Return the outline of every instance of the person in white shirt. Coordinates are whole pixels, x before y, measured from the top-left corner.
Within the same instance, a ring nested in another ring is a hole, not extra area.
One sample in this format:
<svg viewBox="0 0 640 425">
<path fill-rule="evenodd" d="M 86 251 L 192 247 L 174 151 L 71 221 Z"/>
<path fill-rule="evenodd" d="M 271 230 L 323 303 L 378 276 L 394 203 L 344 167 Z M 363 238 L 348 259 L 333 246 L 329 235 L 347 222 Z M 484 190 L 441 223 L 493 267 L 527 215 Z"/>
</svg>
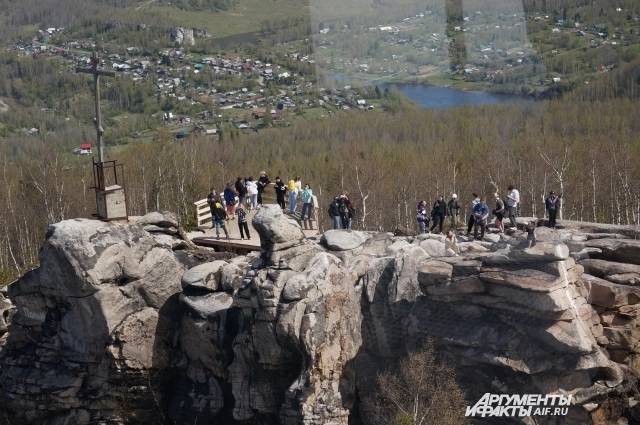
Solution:
<svg viewBox="0 0 640 425">
<path fill-rule="evenodd" d="M 253 209 L 257 209 L 257 199 L 258 191 L 256 183 L 254 181 L 253 177 L 249 177 L 246 181 L 247 193 L 249 195 L 251 203 L 250 205 L 249 212 Z"/>
<path fill-rule="evenodd" d="M 520 201 L 519 194 L 519 190 L 515 189 L 513 185 L 509 185 L 508 188 L 507 200 L 507 204 L 508 216 L 512 227 L 517 228 L 517 225 L 515 215 L 516 208 Z"/>
</svg>

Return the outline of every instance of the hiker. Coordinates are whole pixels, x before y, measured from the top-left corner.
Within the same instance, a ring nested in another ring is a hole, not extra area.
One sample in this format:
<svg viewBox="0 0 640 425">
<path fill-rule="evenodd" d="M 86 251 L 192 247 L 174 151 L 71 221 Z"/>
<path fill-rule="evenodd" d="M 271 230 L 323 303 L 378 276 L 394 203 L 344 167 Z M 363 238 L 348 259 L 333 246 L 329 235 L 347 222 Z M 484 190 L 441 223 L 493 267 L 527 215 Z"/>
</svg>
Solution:
<svg viewBox="0 0 640 425">
<path fill-rule="evenodd" d="M 479 203 L 475 205 L 473 210 L 475 219 L 474 235 L 474 239 L 478 239 L 477 233 L 479 227 L 481 230 L 481 235 L 479 240 L 483 240 L 486 228 L 486 224 L 489 213 L 489 208 L 486 204 L 485 198 L 481 198 Z"/>
<path fill-rule="evenodd" d="M 510 220 L 511 226 L 517 228 L 517 225 L 515 215 L 516 210 L 517 206 L 520 201 L 519 196 L 519 190 L 515 189 L 513 185 L 509 185 L 508 188 L 507 200 L 507 204 L 508 216 Z"/>
<path fill-rule="evenodd" d="M 478 193 L 474 193 L 472 194 L 474 198 L 472 202 L 472 205 L 471 214 L 468 221 L 467 234 L 468 235 L 470 235 L 473 227 L 475 223 L 475 218 L 474 213 L 473 211 L 475 207 L 480 201 Z"/>
<path fill-rule="evenodd" d="M 247 193 L 250 198 L 250 206 L 249 210 L 256 209 L 258 204 L 257 198 L 258 194 L 258 189 L 256 184 L 252 176 L 246 180 Z"/>
<path fill-rule="evenodd" d="M 423 200 L 418 204 L 417 209 L 417 214 L 416 218 L 421 235 L 426 233 L 426 227 L 429 222 L 429 216 L 428 218 L 426 207 L 427 203 Z"/>
<path fill-rule="evenodd" d="M 257 195 L 257 202 L 260 207 L 263 203 L 262 199 L 262 195 L 266 187 L 270 182 L 270 180 L 267 176 L 265 171 L 261 171 L 260 174 L 260 178 L 258 179 L 257 186 L 258 191 Z"/>
<path fill-rule="evenodd" d="M 339 210 L 341 223 L 343 229 L 350 229 L 350 202 L 347 193 L 343 192 L 339 198 Z"/>
<path fill-rule="evenodd" d="M 456 194 L 454 193 L 449 201 L 447 205 L 447 213 L 451 218 L 451 222 L 454 229 L 458 229 L 459 219 L 459 214 L 460 206 Z"/>
<path fill-rule="evenodd" d="M 333 202 L 329 205 L 328 213 L 331 218 L 333 222 L 333 229 L 340 229 L 340 213 L 339 209 L 340 205 L 339 202 L 340 198 L 338 196 L 334 197 Z"/>
<path fill-rule="evenodd" d="M 295 214 L 297 207 L 297 198 L 298 194 L 302 192 L 301 182 L 301 178 L 302 177 L 298 176 L 294 179 L 289 181 L 288 185 L 289 193 L 289 204 L 290 214 Z"/>
<path fill-rule="evenodd" d="M 460 250 L 457 242 L 457 238 L 453 230 L 449 230 L 445 239 L 445 252 L 447 256 L 459 256 Z"/>
<path fill-rule="evenodd" d="M 243 204 L 241 203 L 237 207 L 238 221 L 238 225 L 241 237 L 241 240 L 244 240 L 244 235 L 246 232 L 247 240 L 251 240 L 246 216 L 247 212 Z"/>
<path fill-rule="evenodd" d="M 560 198 L 556 195 L 554 191 L 551 191 L 549 196 L 545 202 L 545 206 L 548 212 L 549 217 L 548 222 L 549 227 L 555 229 L 556 227 L 556 220 L 557 212 L 559 208 L 559 204 Z"/>
<path fill-rule="evenodd" d="M 238 177 L 235 184 L 235 189 L 238 195 L 239 201 L 238 203 L 244 205 L 245 203 L 246 198 L 247 194 L 247 189 L 245 183 L 242 178 L 243 177 Z"/>
<path fill-rule="evenodd" d="M 227 239 L 231 239 L 230 238 L 228 231 L 226 227 L 226 224 L 229 220 L 227 213 L 220 202 L 215 202 L 214 207 L 212 210 L 212 219 L 213 223 L 212 228 L 216 228 L 216 239 L 218 240 L 220 239 L 219 234 L 219 229 L 221 228 L 223 229 Z"/>
<path fill-rule="evenodd" d="M 220 202 L 221 200 L 220 196 L 217 192 L 214 187 L 210 187 L 210 192 L 207 196 L 207 202 L 210 208 L 211 214 L 213 218 L 213 209 L 215 205 L 216 202 Z M 212 227 L 213 229 L 213 224 Z"/>
<path fill-rule="evenodd" d="M 349 211 L 348 218 L 348 227 L 347 227 L 350 231 L 352 228 L 352 224 L 353 220 L 355 217 L 355 205 L 353 201 L 354 200 L 348 199 L 348 213 Z"/>
<path fill-rule="evenodd" d="M 232 220 L 235 219 L 236 199 L 236 194 L 232 186 L 230 181 L 226 186 L 223 193 L 226 206 L 227 214 L 230 215 Z"/>
<path fill-rule="evenodd" d="M 283 213 L 285 212 L 285 196 L 287 188 L 287 187 L 284 183 L 280 178 L 278 175 L 275 180 L 275 186 L 274 184 L 276 195 L 277 203 L 280 207 Z"/>
<path fill-rule="evenodd" d="M 429 231 L 433 231 L 437 227 L 439 227 L 439 233 L 442 233 L 445 218 L 447 210 L 447 203 L 443 200 L 443 196 L 439 196 L 435 202 L 433 206 L 432 215 L 434 220 L 432 225 Z"/>
<path fill-rule="evenodd" d="M 302 192 L 302 201 L 303 203 L 301 213 L 301 220 L 304 221 L 305 219 L 305 214 L 308 209 L 308 220 L 311 220 L 311 218 L 313 207 L 313 194 L 311 188 L 309 184 L 305 184 L 305 188 Z"/>
<path fill-rule="evenodd" d="M 499 193 L 495 192 L 494 195 L 496 201 L 496 205 L 495 209 L 492 213 L 496 216 L 495 223 L 496 228 L 499 230 L 499 233 L 504 233 L 504 226 L 503 222 L 505 211 L 505 203 L 500 197 Z"/>
<path fill-rule="evenodd" d="M 529 248 L 530 248 L 536 245 L 536 229 L 535 222 L 530 220 L 525 228 L 525 232 L 527 233 L 527 243 Z"/>
</svg>

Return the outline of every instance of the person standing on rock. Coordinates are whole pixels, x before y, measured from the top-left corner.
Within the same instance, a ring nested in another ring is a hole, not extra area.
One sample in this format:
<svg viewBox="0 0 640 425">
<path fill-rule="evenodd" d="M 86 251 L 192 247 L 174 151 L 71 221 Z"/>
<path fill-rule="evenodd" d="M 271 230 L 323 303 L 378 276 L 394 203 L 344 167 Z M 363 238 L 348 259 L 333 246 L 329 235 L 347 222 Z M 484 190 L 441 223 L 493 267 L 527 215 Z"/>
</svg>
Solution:
<svg viewBox="0 0 640 425">
<path fill-rule="evenodd" d="M 340 213 L 339 209 L 340 207 L 339 202 L 340 198 L 337 196 L 335 197 L 334 197 L 333 201 L 330 205 L 328 212 L 328 213 L 331 218 L 333 222 L 333 229 L 340 229 Z"/>
<path fill-rule="evenodd" d="M 278 175 L 275 180 L 275 186 L 274 184 L 276 194 L 277 202 L 281 209 L 284 214 L 285 210 L 285 196 L 287 188 L 287 187 L 284 183 L 280 178 Z"/>
<path fill-rule="evenodd" d="M 243 177 L 238 177 L 235 183 L 235 189 L 238 195 L 239 201 L 238 203 L 244 205 L 245 203 L 246 198 L 247 194 L 247 189 L 245 183 L 242 178 Z"/>
<path fill-rule="evenodd" d="M 241 240 L 245 240 L 244 239 L 245 232 L 248 240 L 251 240 L 246 216 L 247 212 L 242 203 L 238 207 L 237 211 L 238 219 L 238 225 L 241 237 Z"/>
<path fill-rule="evenodd" d="M 456 194 L 454 193 L 449 201 L 447 205 L 447 213 L 451 218 L 451 222 L 454 230 L 458 228 L 459 220 L 459 214 L 460 206 Z"/>
<path fill-rule="evenodd" d="M 560 198 L 556 195 L 554 191 L 551 191 L 549 196 L 545 202 L 545 206 L 548 212 L 549 219 L 548 222 L 549 227 L 555 229 L 556 227 L 556 220 L 557 212 L 559 205 Z"/>
<path fill-rule="evenodd" d="M 257 195 L 257 201 L 259 206 L 262 206 L 263 204 L 262 196 L 264 191 L 266 187 L 270 182 L 270 180 L 267 176 L 265 171 L 261 171 L 260 174 L 260 178 L 258 179 L 257 186 L 258 191 Z"/>
<path fill-rule="evenodd" d="M 483 240 L 486 228 L 487 219 L 489 214 L 489 208 L 486 204 L 485 198 L 481 198 L 479 203 L 475 205 L 473 211 L 475 219 L 474 235 L 474 239 L 478 239 L 478 229 L 481 228 L 481 235 L 479 240 Z"/>
<path fill-rule="evenodd" d="M 445 218 L 447 210 L 447 203 L 443 200 L 443 196 L 439 196 L 435 202 L 433 206 L 433 213 L 434 221 L 430 229 L 431 232 L 437 227 L 439 227 L 439 233 L 442 233 Z"/>
<path fill-rule="evenodd" d="M 500 197 L 499 193 L 495 193 L 494 195 L 496 202 L 496 206 L 493 212 L 495 216 L 496 214 L 495 224 L 500 233 L 504 233 L 504 226 L 503 222 L 505 210 L 505 203 Z"/>
<path fill-rule="evenodd" d="M 472 229 L 475 224 L 475 219 L 474 212 L 473 212 L 475 207 L 480 201 L 479 197 L 477 193 L 473 193 L 472 207 L 471 214 L 468 221 L 467 234 L 468 235 L 470 235 Z"/>
<path fill-rule="evenodd" d="M 457 238 L 454 231 L 450 230 L 447 234 L 445 241 L 445 253 L 449 256 L 459 256 L 460 250 L 457 242 Z"/>
<path fill-rule="evenodd" d="M 507 201 L 507 205 L 508 215 L 512 227 L 517 228 L 516 215 L 515 217 L 517 205 L 519 204 L 520 200 L 519 196 L 519 192 L 513 185 L 509 185 L 508 188 Z"/>
<path fill-rule="evenodd" d="M 340 217 L 342 225 L 342 229 L 350 229 L 350 201 L 347 193 L 343 192 L 339 198 L 339 209 Z"/>
<path fill-rule="evenodd" d="M 305 221 L 305 214 L 308 209 L 308 220 L 311 220 L 311 217 L 313 209 L 313 195 L 312 190 L 309 184 L 305 184 L 305 188 L 302 193 L 302 201 L 303 203 L 301 213 L 301 221 Z"/>
<path fill-rule="evenodd" d="M 428 215 L 426 207 L 427 203 L 423 200 L 418 204 L 417 209 L 417 214 L 416 218 L 419 229 L 421 234 L 425 234 L 427 225 L 429 221 Z"/>
<path fill-rule="evenodd" d="M 230 238 L 226 225 L 229 220 L 227 213 L 220 202 L 216 202 L 212 211 L 212 216 L 213 224 L 212 228 L 215 227 L 216 231 L 216 239 L 220 240 L 219 230 L 221 228 L 223 229 L 227 239 L 231 239 Z"/>
<path fill-rule="evenodd" d="M 250 198 L 250 206 L 249 210 L 256 209 L 258 204 L 257 198 L 258 194 L 258 189 L 256 184 L 254 181 L 253 177 L 249 177 L 246 182 L 247 189 L 247 193 Z"/>
</svg>

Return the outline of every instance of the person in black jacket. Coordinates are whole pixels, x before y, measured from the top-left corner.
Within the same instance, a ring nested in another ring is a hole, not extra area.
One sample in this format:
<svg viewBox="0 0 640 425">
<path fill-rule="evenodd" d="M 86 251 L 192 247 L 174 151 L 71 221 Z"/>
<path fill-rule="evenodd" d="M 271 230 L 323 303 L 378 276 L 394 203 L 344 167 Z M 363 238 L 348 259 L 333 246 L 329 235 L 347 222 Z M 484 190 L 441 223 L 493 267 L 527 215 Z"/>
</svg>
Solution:
<svg viewBox="0 0 640 425">
<path fill-rule="evenodd" d="M 433 216 L 434 220 L 433 224 L 430 229 L 431 232 L 437 227 L 439 227 L 439 232 L 442 233 L 445 218 L 447 211 L 447 203 L 444 201 L 443 196 L 439 196 L 433 206 Z"/>
<path fill-rule="evenodd" d="M 270 180 L 267 176 L 265 171 L 261 171 L 260 174 L 260 178 L 258 179 L 257 186 L 258 191 L 257 200 L 259 206 L 262 206 L 263 202 L 262 201 L 262 195 L 266 187 L 270 182 Z"/>
<path fill-rule="evenodd" d="M 548 212 L 549 216 L 548 224 L 550 228 L 556 228 L 556 220 L 557 212 L 559 208 L 560 204 L 560 199 L 553 190 L 551 191 L 549 196 L 545 202 L 545 206 Z"/>
<path fill-rule="evenodd" d="M 278 205 L 282 208 L 282 212 L 285 212 L 285 196 L 287 188 L 287 187 L 283 181 L 282 182 L 279 176 L 275 178 L 275 188 L 277 200 Z"/>
<path fill-rule="evenodd" d="M 235 188 L 238 195 L 239 200 L 239 204 L 244 205 L 247 194 L 247 189 L 243 180 L 242 177 L 238 177 L 235 183 Z"/>
<path fill-rule="evenodd" d="M 340 218 L 342 225 L 342 229 L 350 229 L 350 204 L 347 192 L 343 192 L 339 198 L 338 205 L 339 203 L 339 210 Z"/>
<path fill-rule="evenodd" d="M 337 196 L 335 197 L 334 197 L 333 201 L 330 205 L 328 212 L 329 216 L 332 218 L 333 224 L 333 229 L 340 229 L 340 209 L 339 211 L 340 206 L 339 202 L 340 198 Z"/>
</svg>

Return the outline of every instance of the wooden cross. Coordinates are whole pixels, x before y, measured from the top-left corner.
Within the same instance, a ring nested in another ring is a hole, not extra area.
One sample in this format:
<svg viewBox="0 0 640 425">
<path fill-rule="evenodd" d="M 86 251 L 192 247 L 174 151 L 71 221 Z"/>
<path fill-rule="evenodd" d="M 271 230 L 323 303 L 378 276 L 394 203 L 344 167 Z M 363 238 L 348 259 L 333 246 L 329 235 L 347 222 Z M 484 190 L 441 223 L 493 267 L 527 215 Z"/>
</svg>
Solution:
<svg viewBox="0 0 640 425">
<path fill-rule="evenodd" d="M 95 114 L 96 112 L 95 124 L 97 135 L 98 157 L 98 162 L 103 165 L 104 159 L 102 141 L 102 135 L 104 134 L 104 130 L 101 125 L 100 97 L 99 86 L 99 76 L 115 77 L 115 72 L 111 71 L 97 69 L 100 62 L 100 59 L 97 52 L 93 52 L 91 60 L 92 66 L 87 68 L 79 67 L 76 68 L 76 72 L 81 73 L 94 74 Z M 99 185 L 104 189 L 104 180 L 103 176 Z"/>
</svg>

